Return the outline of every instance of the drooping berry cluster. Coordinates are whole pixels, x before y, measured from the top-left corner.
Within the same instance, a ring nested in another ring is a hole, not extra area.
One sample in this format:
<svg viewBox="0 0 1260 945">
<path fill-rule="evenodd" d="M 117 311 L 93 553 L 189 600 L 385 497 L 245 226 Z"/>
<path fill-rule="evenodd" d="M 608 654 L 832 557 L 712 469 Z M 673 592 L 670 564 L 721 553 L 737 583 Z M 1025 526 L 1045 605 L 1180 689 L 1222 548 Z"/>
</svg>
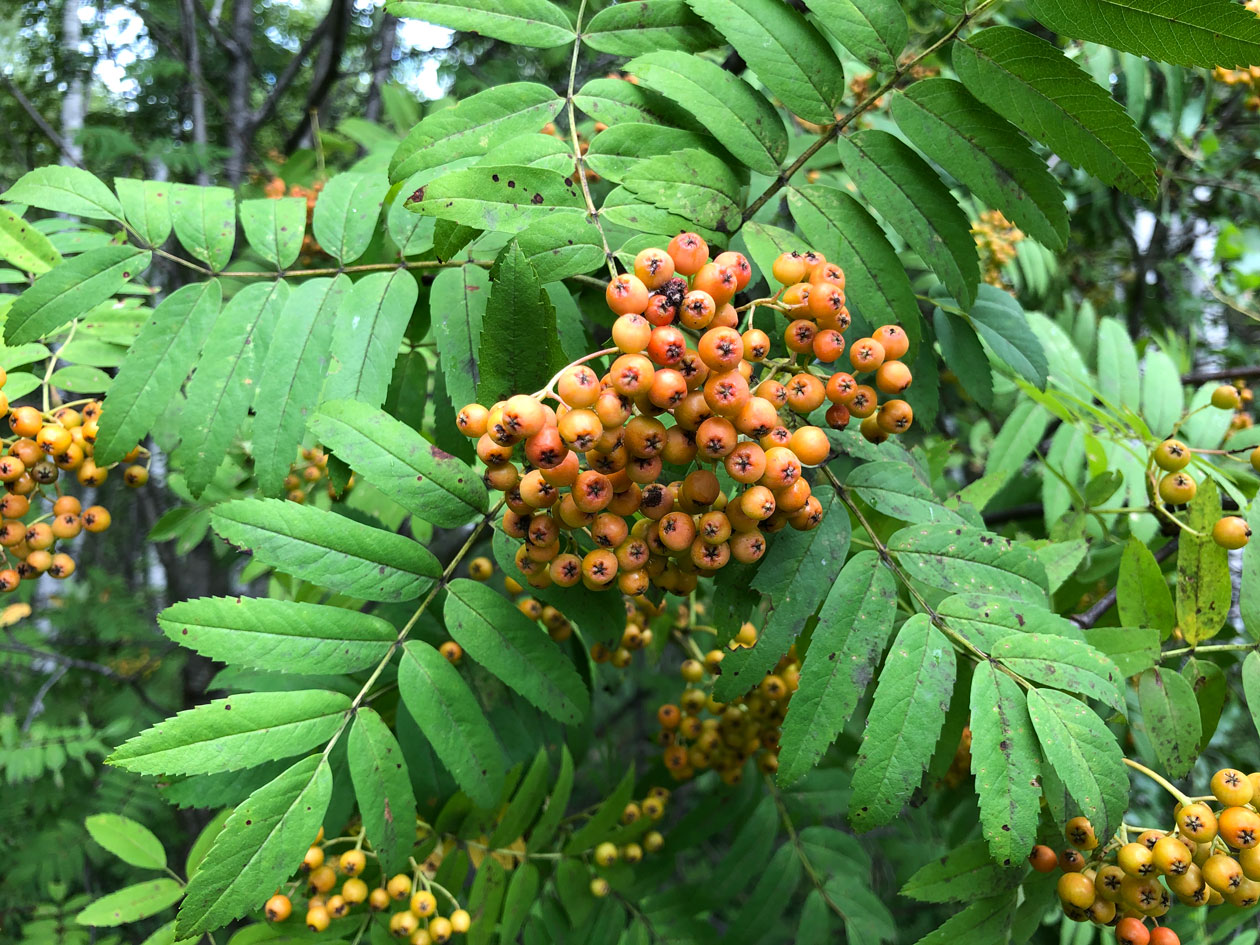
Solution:
<svg viewBox="0 0 1260 945">
<path fill-rule="evenodd" d="M 879 404 L 877 391 L 827 367 L 845 350 L 843 331 L 850 321 L 844 298 L 842 270 L 816 254 L 785 253 L 774 264 L 774 278 L 786 286 L 776 297 L 748 303 L 749 319 L 759 305 L 787 313 L 786 357 L 770 359 L 770 338 L 760 329 L 737 330 L 739 315 L 731 299 L 752 280 L 752 267 L 740 252 L 723 252 L 711 261 L 706 241 L 694 233 L 682 233 L 664 249 L 644 249 L 635 259 L 634 272 L 616 276 L 607 286 L 606 301 L 617 317 L 612 329 L 613 346 L 567 366 L 539 393 L 514 395 L 495 405 L 468 404 L 457 415 L 458 428 L 476 442 L 487 485 L 506 494 L 505 534 L 523 540 L 515 561 L 531 584 L 620 589 L 625 595 L 641 595 L 651 585 L 683 595 L 730 561 L 755 562 L 767 550 L 765 534 L 784 528 L 811 529 L 821 521 L 822 509 L 803 471 L 826 460 L 830 447 L 825 431 L 800 420 L 830 399 L 827 423 L 842 428 L 852 415 L 863 418 L 862 432 L 875 441 L 910 428 L 913 412 L 903 400 Z M 898 394 L 911 383 L 910 371 L 897 359 L 909 349 L 902 329 L 887 325 L 854 345 L 849 356 L 856 372 L 875 372 L 879 389 Z M 589 364 L 602 356 L 613 358 L 602 375 Z M 734 485 L 723 490 L 719 467 Z"/>
<path fill-rule="evenodd" d="M 686 781 L 702 770 L 714 769 L 726 784 L 739 783 L 748 758 L 754 758 L 759 769 L 768 774 L 777 770 L 780 730 L 791 697 L 799 685 L 799 663 L 793 649 L 789 651 L 752 691 L 728 703 L 721 703 L 712 696 L 712 684 L 725 653 L 715 648 L 698 659 L 686 659 L 679 670 L 687 686 L 677 704 L 667 703 L 658 708 L 657 719 L 661 726 L 660 741 L 665 746 L 663 762 L 674 778 Z M 731 650 L 754 645 L 758 635 L 752 623 L 745 623 L 730 644 Z"/>
<path fill-rule="evenodd" d="M 283 484 L 286 491 L 286 498 L 290 501 L 301 504 L 306 502 L 314 488 L 318 487 L 320 482 L 325 482 L 328 497 L 335 500 L 340 497 L 328 476 L 328 455 L 319 447 L 301 448 L 299 460 L 291 465 L 289 474 L 285 478 Z M 354 487 L 355 481 L 352 473 L 340 495 L 343 495 Z"/>
<path fill-rule="evenodd" d="M 1182 798 L 1173 811 L 1174 825 L 1167 830 L 1122 828 L 1112 840 L 1101 848 L 1090 821 L 1080 816 L 1069 821 L 1065 830 L 1070 847 L 1057 854 L 1049 846 L 1035 846 L 1029 858 L 1034 869 L 1047 873 L 1059 868 L 1058 892 L 1063 911 L 1070 920 L 1114 926 L 1118 945 L 1180 945 L 1176 933 L 1157 922 L 1171 909 L 1173 896 L 1187 906 L 1230 904 L 1239 908 L 1251 908 L 1260 900 L 1260 817 L 1254 802 L 1260 795 L 1260 772 L 1248 774 L 1229 768 L 1218 771 L 1210 781 L 1211 794 L 1201 798 Z"/>
<path fill-rule="evenodd" d="M 1197 493 L 1197 482 L 1187 468 L 1192 461 L 1195 450 L 1179 439 L 1169 437 L 1155 447 L 1150 456 L 1150 481 L 1155 496 L 1166 506 L 1180 506 L 1190 503 Z M 1221 517 L 1214 523 L 1211 535 L 1216 544 L 1230 550 L 1240 549 L 1250 541 L 1251 530 L 1244 518 L 1230 515 Z M 1213 393 L 1211 405 L 1219 409 L 1235 409 L 1240 403 L 1238 389 L 1231 385 L 1223 385 Z M 1260 473 L 1260 447 L 1250 451 L 1250 465 Z M 1166 507 L 1159 511 L 1166 520 L 1174 517 Z M 1163 474 L 1155 473 L 1156 468 Z"/>
<path fill-rule="evenodd" d="M 376 913 L 390 912 L 387 926 L 392 935 L 413 945 L 440 945 L 451 940 L 453 935 L 467 932 L 473 923 L 470 913 L 459 906 L 451 893 L 433 882 L 423 866 L 418 866 L 412 875 L 400 873 L 388 878 L 376 868 L 375 855 L 362 845 L 362 837 L 339 837 L 325 842 L 322 829 L 303 859 L 302 870 L 306 880 L 291 882 L 285 891 L 276 893 L 265 903 L 264 912 L 269 922 L 284 923 L 293 913 L 294 901 L 303 890 L 306 894 L 304 924 L 311 932 L 324 932 L 336 920 L 351 915 L 359 906 Z M 454 906 L 445 916 L 440 914 L 438 892 Z M 349 842 L 356 844 L 333 858 L 329 848 Z M 376 885 L 369 886 L 364 874 L 376 877 Z M 428 832 L 427 825 L 420 825 L 417 832 Z"/>
<path fill-rule="evenodd" d="M 111 467 L 97 466 L 93 456 L 102 408 L 98 401 L 83 402 L 80 410 L 68 404 L 50 412 L 26 405 L 11 409 L 6 398 L 0 392 L 0 419 L 7 415 L 12 436 L 4 440 L 4 450 L 0 460 L 0 482 L 5 490 L 0 502 L 0 554 L 0 592 L 13 592 L 23 581 L 46 573 L 57 580 L 71 576 L 76 564 L 70 555 L 58 549 L 58 543 L 72 540 L 83 532 L 100 533 L 111 525 L 110 511 L 97 504 L 84 509 L 76 496 L 62 494 L 61 473 L 74 473 L 79 485 L 93 488 L 105 482 Z M 139 445 L 124 457 L 123 480 L 129 487 L 141 487 L 148 481 L 147 451 Z M 0 389 L 8 378 L 0 367 Z"/>
</svg>

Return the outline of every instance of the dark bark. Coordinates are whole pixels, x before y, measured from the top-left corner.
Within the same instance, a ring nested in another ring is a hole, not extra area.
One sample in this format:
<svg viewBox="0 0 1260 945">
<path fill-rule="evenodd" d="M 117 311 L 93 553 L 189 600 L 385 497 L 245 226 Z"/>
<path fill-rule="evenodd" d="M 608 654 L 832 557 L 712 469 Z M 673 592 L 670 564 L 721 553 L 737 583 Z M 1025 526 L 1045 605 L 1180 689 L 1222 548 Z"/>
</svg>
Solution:
<svg viewBox="0 0 1260 945">
<path fill-rule="evenodd" d="M 350 26 L 352 7 L 350 0 L 333 0 L 327 18 L 329 25 L 327 39 L 321 48 L 315 69 L 315 75 L 305 103 L 303 118 L 284 143 L 284 151 L 289 154 L 301 146 L 314 144 L 311 134 L 313 116 L 324 119 L 327 100 L 340 74 L 340 67 Z"/>
<path fill-rule="evenodd" d="M 252 0 L 238 0 L 233 4 L 231 36 L 238 53 L 233 57 L 228 70 L 228 100 L 227 127 L 229 154 L 225 168 L 227 182 L 233 186 L 239 185 L 244 178 L 248 154 L 251 150 L 253 130 L 249 107 L 252 78 L 251 58 L 255 25 L 255 17 Z"/>
<path fill-rule="evenodd" d="M 398 20 L 394 15 L 386 12 L 383 17 L 378 35 L 370 85 L 364 108 L 363 118 L 374 122 L 379 120 L 382 105 L 381 86 L 388 80 L 392 67 Z"/>
</svg>

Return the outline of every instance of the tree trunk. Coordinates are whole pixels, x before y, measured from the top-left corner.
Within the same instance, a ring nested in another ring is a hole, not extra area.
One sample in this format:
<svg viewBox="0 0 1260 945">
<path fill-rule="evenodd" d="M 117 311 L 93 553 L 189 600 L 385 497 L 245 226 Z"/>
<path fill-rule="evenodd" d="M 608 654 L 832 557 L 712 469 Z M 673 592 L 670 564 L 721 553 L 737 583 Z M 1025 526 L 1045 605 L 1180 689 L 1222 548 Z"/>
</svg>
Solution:
<svg viewBox="0 0 1260 945">
<path fill-rule="evenodd" d="M 234 187 L 239 185 L 245 176 L 248 154 L 252 146 L 253 129 L 250 110 L 251 60 L 255 22 L 253 0 L 234 0 L 232 12 L 232 38 L 238 48 L 228 71 L 228 144 L 230 152 L 226 164 L 226 174 L 229 184 Z"/>
<path fill-rule="evenodd" d="M 196 182 L 205 186 L 210 180 L 206 163 L 208 156 L 208 142 L 206 126 L 205 97 L 205 84 L 201 66 L 200 46 L 197 34 L 195 13 L 192 5 L 195 0 L 180 0 L 180 13 L 181 35 L 186 63 L 191 80 L 189 86 L 193 142 L 199 161 Z"/>
<path fill-rule="evenodd" d="M 371 82 L 364 110 L 364 118 L 374 122 L 379 120 L 382 106 L 381 87 L 389 78 L 392 69 L 398 19 L 393 15 L 385 11 L 378 36 L 378 43 L 371 76 Z"/>
<path fill-rule="evenodd" d="M 74 166 L 82 164 L 82 147 L 78 137 L 84 125 L 87 105 L 87 96 L 83 73 L 83 58 L 79 47 L 82 40 L 82 22 L 80 18 L 80 0 L 64 0 L 62 24 L 63 32 L 61 45 L 70 76 L 61 109 L 61 136 L 63 143 L 61 164 Z"/>
</svg>

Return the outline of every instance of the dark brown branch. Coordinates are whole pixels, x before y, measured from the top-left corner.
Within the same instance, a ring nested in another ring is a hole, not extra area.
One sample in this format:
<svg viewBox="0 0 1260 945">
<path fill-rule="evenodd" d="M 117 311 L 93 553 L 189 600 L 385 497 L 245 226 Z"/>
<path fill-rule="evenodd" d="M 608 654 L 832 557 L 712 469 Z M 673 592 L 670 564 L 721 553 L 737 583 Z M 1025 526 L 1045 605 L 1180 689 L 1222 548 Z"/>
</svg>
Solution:
<svg viewBox="0 0 1260 945">
<path fill-rule="evenodd" d="M 1112 588 L 1097 602 L 1085 611 L 1069 618 L 1080 628 L 1087 629 L 1092 627 L 1115 605 L 1117 598 L 1117 588 Z M 1155 552 L 1155 560 L 1161 563 L 1173 555 L 1178 548 L 1179 540 L 1175 538 Z"/>
<path fill-rule="evenodd" d="M 247 54 L 234 39 L 226 35 L 218 26 L 216 19 L 210 16 L 200 0 L 188 0 L 191 6 L 210 32 L 215 41 L 234 59 L 238 59 Z"/>
<path fill-rule="evenodd" d="M 344 53 L 349 27 L 349 17 L 351 10 L 349 0 L 333 0 L 326 18 L 329 23 L 329 41 L 321 53 L 315 77 L 305 103 L 303 118 L 287 138 L 284 147 L 285 153 L 292 153 L 301 143 L 312 127 L 312 115 L 322 109 L 336 81 L 340 77 L 339 64 Z"/>
<path fill-rule="evenodd" d="M 335 14 L 338 4 L 334 3 L 327 14 L 304 41 L 280 75 L 265 101 L 250 117 L 250 126 L 255 130 L 267 122 L 275 113 L 281 98 L 294 81 L 304 62 L 315 48 L 327 35 L 333 24 Z"/>
<path fill-rule="evenodd" d="M 42 116 L 8 75 L 0 74 L 6 86 L 15 99 L 36 125 L 53 144 L 57 146 L 62 155 L 68 158 L 77 166 L 83 168 L 82 163 L 75 158 L 73 150 L 68 147 L 64 139 Z"/>
<path fill-rule="evenodd" d="M 1188 384 L 1217 380 L 1226 381 L 1237 379 L 1245 379 L 1260 378 L 1260 365 L 1213 370 L 1196 371 L 1182 375 L 1182 382 Z"/>
</svg>

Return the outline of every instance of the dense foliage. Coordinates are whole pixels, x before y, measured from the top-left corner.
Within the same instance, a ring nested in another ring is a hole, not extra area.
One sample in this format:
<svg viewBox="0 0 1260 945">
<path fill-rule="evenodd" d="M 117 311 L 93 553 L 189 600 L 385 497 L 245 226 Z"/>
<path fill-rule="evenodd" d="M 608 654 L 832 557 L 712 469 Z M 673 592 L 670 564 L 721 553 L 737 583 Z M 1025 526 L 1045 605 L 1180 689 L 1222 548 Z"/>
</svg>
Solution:
<svg viewBox="0 0 1260 945">
<path fill-rule="evenodd" d="M 179 82 L 146 63 L 151 125 L 194 134 L 191 159 L 141 122 L 122 139 L 88 117 L 81 152 L 58 165 L 42 141 L 0 196 L 0 364 L 5 408 L 0 735 L 0 841 L 21 854 L 0 879 L 2 933 L 27 942 L 578 942 L 1203 943 L 1256 941 L 1259 850 L 1260 588 L 1259 431 L 1252 424 L 1257 274 L 1255 95 L 1260 17 L 1233 0 L 934 0 L 623 0 L 392 0 L 380 11 L 334 0 L 326 14 L 189 0 L 171 30 L 202 22 L 240 68 L 218 119 L 185 122 Z M 398 16 L 456 30 L 443 74 L 452 95 L 423 104 L 378 76 L 336 87 L 337 70 L 386 71 Z M 283 36 L 314 37 L 287 69 Z M 168 5 L 137 4 L 157 37 Z M 22 4 L 28 30 L 47 5 Z"/>
</svg>

